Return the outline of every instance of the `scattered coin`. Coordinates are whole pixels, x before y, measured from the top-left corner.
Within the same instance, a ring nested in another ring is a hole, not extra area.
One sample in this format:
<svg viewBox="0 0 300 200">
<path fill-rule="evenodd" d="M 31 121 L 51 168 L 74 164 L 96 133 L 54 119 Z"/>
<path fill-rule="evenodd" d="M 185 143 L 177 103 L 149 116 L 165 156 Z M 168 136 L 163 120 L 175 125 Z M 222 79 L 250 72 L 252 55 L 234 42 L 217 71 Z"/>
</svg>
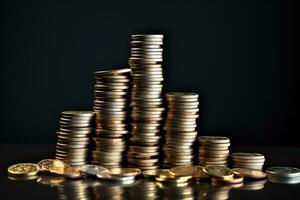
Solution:
<svg viewBox="0 0 300 200">
<path fill-rule="evenodd" d="M 20 163 L 16 164 L 9 166 L 7 170 L 9 175 L 11 176 L 26 177 L 33 176 L 37 175 L 38 171 L 37 165 L 33 163 Z"/>
<path fill-rule="evenodd" d="M 234 172 L 230 169 L 226 167 L 222 166 L 206 165 L 208 166 L 205 166 L 203 170 L 204 170 L 204 172 L 213 177 L 214 177 L 224 180 L 232 180 L 233 176 L 234 176 Z"/>
<path fill-rule="evenodd" d="M 109 171 L 110 170 L 106 168 L 98 165 L 86 164 L 88 165 L 84 165 L 80 167 L 80 171 L 84 174 L 92 176 L 95 176 L 100 173 L 108 173 Z"/>
<path fill-rule="evenodd" d="M 232 170 L 236 173 L 246 178 L 259 179 L 266 178 L 267 174 L 265 172 L 258 170 L 251 169 L 241 168 L 233 168 Z"/>
</svg>

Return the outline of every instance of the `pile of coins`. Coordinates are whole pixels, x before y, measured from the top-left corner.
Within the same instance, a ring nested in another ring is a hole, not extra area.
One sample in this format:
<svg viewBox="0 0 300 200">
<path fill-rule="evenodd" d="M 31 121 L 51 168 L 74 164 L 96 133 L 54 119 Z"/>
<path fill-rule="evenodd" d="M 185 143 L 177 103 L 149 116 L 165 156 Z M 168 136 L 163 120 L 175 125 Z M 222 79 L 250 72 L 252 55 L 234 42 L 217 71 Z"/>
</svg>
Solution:
<svg viewBox="0 0 300 200">
<path fill-rule="evenodd" d="M 199 150 L 199 165 L 203 165 L 203 166 L 207 165 L 211 165 L 228 166 L 229 150 L 230 142 L 229 138 L 220 136 L 199 136 L 198 139 L 199 147 L 198 152 Z"/>
<path fill-rule="evenodd" d="M 56 158 L 63 161 L 72 166 L 79 166 L 83 165 L 87 163 L 87 157 L 91 131 L 92 131 L 92 121 L 95 114 L 91 111 L 63 111 L 60 120 L 60 128 L 57 132 L 57 137 L 58 137 L 57 141 L 56 150 Z"/>
<path fill-rule="evenodd" d="M 269 181 L 275 183 L 294 184 L 300 183 L 300 171 L 298 168 L 290 167 L 270 167 L 266 169 L 268 180 Z"/>
<path fill-rule="evenodd" d="M 126 120 L 127 116 L 127 103 L 129 84 L 130 79 L 129 76 L 130 68 L 126 68 L 124 69 L 120 69 L 104 71 L 99 71 L 95 72 L 96 81 L 95 88 L 94 110 L 96 114 L 96 123 L 95 136 L 93 139 L 95 146 L 94 150 L 92 152 L 92 163 L 100 165 L 109 168 L 121 167 L 126 147 L 126 143 L 124 136 L 128 133 Z"/>
<path fill-rule="evenodd" d="M 232 163 L 232 167 L 239 168 L 245 168 L 249 169 L 262 170 L 265 160 L 265 156 L 259 153 L 232 153 L 231 156 Z"/>
<path fill-rule="evenodd" d="M 164 138 L 163 153 L 164 151 L 163 160 L 163 167 L 168 168 L 175 166 L 185 166 L 193 164 L 193 147 L 195 140 L 197 136 L 197 125 L 196 121 L 198 117 L 198 104 L 199 106 L 198 98 L 198 94 L 194 93 L 174 92 L 166 93 L 167 115 L 163 129 L 165 130 Z"/>
<path fill-rule="evenodd" d="M 163 118 L 162 116 L 164 109 L 162 105 L 163 101 L 161 97 L 163 76 L 161 61 L 162 63 L 162 53 L 163 35 L 132 35 L 131 50 L 131 56 L 129 59 L 129 63 L 131 70 L 132 83 L 131 92 L 131 133 L 129 149 L 127 153 L 127 158 L 128 166 L 140 168 L 141 170 L 154 169 L 158 168 L 159 156 L 160 151 L 159 151 L 161 136 L 161 122 Z"/>
</svg>

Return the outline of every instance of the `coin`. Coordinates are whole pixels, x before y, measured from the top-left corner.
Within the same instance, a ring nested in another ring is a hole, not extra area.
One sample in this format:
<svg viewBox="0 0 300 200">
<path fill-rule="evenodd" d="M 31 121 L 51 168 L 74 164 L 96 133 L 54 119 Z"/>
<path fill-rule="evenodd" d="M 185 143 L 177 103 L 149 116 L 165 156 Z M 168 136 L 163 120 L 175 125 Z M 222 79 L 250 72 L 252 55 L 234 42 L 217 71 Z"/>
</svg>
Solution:
<svg viewBox="0 0 300 200">
<path fill-rule="evenodd" d="M 272 175 L 284 177 L 291 178 L 295 178 L 299 177 L 300 179 L 300 169 L 292 167 L 283 167 L 277 166 L 275 167 L 270 167 L 266 169 L 266 173 L 267 171 L 268 175 Z"/>
<path fill-rule="evenodd" d="M 102 173 L 107 172 L 108 174 L 109 170 L 107 168 L 97 165 L 86 164 L 88 165 L 84 165 L 80 167 L 80 171 L 85 174 L 92 176 L 96 176 L 98 173 Z"/>
<path fill-rule="evenodd" d="M 9 166 L 7 170 L 9 175 L 16 176 L 33 176 L 37 175 L 38 170 L 37 165 L 38 164 L 30 163 L 20 163 L 16 164 Z"/>
<path fill-rule="evenodd" d="M 246 178 L 248 178 L 259 179 L 266 178 L 267 174 L 264 172 L 257 170 L 250 169 L 240 168 L 233 168 L 232 170 L 236 173 L 237 173 L 242 176 Z"/>
<path fill-rule="evenodd" d="M 212 165 L 208 165 L 203 168 L 204 172 L 213 177 L 215 177 L 220 178 L 224 180 L 233 178 L 234 172 L 228 168 L 223 166 L 216 166 Z"/>
</svg>

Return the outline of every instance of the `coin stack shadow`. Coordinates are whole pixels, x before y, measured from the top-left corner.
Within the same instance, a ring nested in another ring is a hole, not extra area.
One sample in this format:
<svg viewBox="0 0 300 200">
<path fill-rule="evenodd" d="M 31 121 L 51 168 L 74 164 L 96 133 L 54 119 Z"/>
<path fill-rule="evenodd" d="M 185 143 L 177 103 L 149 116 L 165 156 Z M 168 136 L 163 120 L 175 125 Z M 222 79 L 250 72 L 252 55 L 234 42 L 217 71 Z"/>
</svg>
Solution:
<svg viewBox="0 0 300 200">
<path fill-rule="evenodd" d="M 87 159 L 88 149 L 90 139 L 90 135 L 92 131 L 92 127 L 91 123 L 95 114 L 91 111 L 63 111 L 60 120 L 60 128 L 57 132 L 58 137 L 57 141 L 56 150 L 56 158 L 63 161 L 72 166 L 79 166 L 83 165 L 87 163 Z"/>
<path fill-rule="evenodd" d="M 228 166 L 229 150 L 230 143 L 230 139 L 226 137 L 218 136 L 199 136 L 198 139 L 199 149 L 198 147 L 199 155 L 199 162 L 198 164 L 203 166 L 208 165 L 213 165 Z"/>
<path fill-rule="evenodd" d="M 232 163 L 232 167 L 237 168 L 244 168 L 258 170 L 262 170 L 264 165 L 265 160 L 265 156 L 259 153 L 232 153 L 231 156 Z"/>
<path fill-rule="evenodd" d="M 197 136 L 197 130 L 196 132 L 197 125 L 196 121 L 198 117 L 198 104 L 199 106 L 198 98 L 199 94 L 194 93 L 174 92 L 166 93 L 167 115 L 165 123 L 163 128 L 165 132 L 164 134 L 163 157 L 163 167 L 168 168 L 178 166 L 184 166 L 193 164 L 193 147 L 195 140 Z"/>
<path fill-rule="evenodd" d="M 163 112 L 164 110 L 162 96 L 161 98 L 163 77 L 162 66 L 162 53 L 163 35 L 132 35 L 131 50 L 131 56 L 129 59 L 129 63 L 131 70 L 132 83 L 131 92 L 131 133 L 129 149 L 127 155 L 128 167 L 136 167 L 142 170 L 153 169 L 157 169 L 159 165 L 160 142 L 161 136 L 161 124 Z"/>
<path fill-rule="evenodd" d="M 95 72 L 96 83 L 95 88 L 94 110 L 96 114 L 96 122 L 95 137 L 93 137 L 95 148 L 92 152 L 92 163 L 100 165 L 107 168 L 121 167 L 124 159 L 124 152 L 126 148 L 126 142 L 125 137 L 128 132 L 126 119 L 127 117 L 127 103 L 129 84 L 130 79 L 129 74 L 130 70 L 128 67 L 123 69 L 119 69 L 104 71 L 99 71 Z"/>
</svg>

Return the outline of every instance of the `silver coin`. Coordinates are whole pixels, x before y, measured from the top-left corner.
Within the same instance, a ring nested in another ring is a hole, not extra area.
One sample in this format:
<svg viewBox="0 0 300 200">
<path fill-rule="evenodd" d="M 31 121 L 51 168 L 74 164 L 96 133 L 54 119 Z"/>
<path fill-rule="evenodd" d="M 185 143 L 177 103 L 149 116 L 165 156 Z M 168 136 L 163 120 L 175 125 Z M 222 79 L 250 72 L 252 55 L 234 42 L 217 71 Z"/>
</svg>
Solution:
<svg viewBox="0 0 300 200">
<path fill-rule="evenodd" d="M 299 177 L 300 179 L 300 169 L 292 167 L 283 167 L 278 166 L 274 167 L 270 167 L 266 169 L 266 172 L 269 174 L 275 175 L 283 177 Z"/>
</svg>

